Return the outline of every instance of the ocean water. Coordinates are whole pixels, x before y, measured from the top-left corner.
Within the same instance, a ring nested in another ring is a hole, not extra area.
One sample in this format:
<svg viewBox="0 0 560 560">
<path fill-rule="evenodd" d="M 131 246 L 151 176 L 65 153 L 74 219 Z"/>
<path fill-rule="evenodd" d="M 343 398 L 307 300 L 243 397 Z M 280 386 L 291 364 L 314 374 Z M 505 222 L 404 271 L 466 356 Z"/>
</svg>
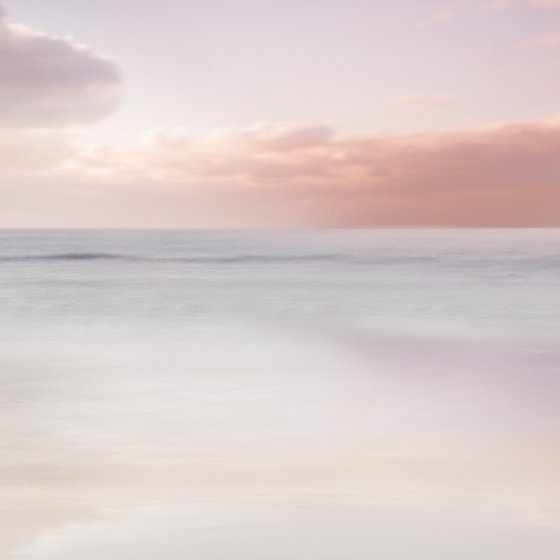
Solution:
<svg viewBox="0 0 560 560">
<path fill-rule="evenodd" d="M 185 560 L 284 560 L 369 560 L 373 558 L 449 560 L 558 559 L 560 546 L 560 230 L 385 229 L 295 232 L 51 231 L 0 231 L 0 558 L 24 560 Z"/>
</svg>

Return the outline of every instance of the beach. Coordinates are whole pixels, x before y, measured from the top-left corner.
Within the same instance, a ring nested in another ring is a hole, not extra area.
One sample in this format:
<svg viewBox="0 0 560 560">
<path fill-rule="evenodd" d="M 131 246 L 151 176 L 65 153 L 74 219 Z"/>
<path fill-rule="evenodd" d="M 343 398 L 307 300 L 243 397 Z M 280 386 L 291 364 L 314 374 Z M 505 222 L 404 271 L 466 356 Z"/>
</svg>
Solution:
<svg viewBox="0 0 560 560">
<path fill-rule="evenodd" d="M 560 412 L 559 337 L 560 329 L 560 229 L 411 229 L 388 228 L 367 230 L 253 231 L 12 230 L 0 232 L 0 395 L 3 419 L 0 429 L 0 558 L 23 560 L 242 559 L 368 560 L 372 558 L 410 559 L 553 560 L 560 554 Z"/>
</svg>

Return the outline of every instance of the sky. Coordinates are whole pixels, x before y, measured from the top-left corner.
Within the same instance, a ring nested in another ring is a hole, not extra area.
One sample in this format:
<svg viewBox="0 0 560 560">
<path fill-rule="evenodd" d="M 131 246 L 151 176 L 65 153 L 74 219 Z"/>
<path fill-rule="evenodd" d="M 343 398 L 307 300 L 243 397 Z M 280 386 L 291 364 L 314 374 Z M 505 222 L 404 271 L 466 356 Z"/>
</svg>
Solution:
<svg viewBox="0 0 560 560">
<path fill-rule="evenodd" d="M 255 0 L 133 0 L 0 0 L 0 227 L 197 227 L 373 227 L 377 226 L 526 227 L 560 226 L 560 77 L 560 0 L 518 0 L 422 1 L 323 0 L 314 2 Z"/>
</svg>

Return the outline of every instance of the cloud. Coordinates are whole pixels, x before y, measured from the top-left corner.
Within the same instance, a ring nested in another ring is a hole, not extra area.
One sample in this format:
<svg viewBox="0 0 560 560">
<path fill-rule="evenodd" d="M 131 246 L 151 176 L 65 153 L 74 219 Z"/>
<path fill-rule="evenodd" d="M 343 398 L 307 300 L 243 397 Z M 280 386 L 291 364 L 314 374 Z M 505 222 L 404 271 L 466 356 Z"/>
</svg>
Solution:
<svg viewBox="0 0 560 560">
<path fill-rule="evenodd" d="M 182 129 L 149 131 L 136 145 L 114 148 L 106 146 L 82 149 L 65 131 L 52 128 L 97 119 L 114 109 L 119 82 L 116 65 L 70 40 L 50 37 L 0 18 L 0 222 L 4 227 L 97 226 L 113 227 L 308 226 L 454 225 L 459 226 L 560 226 L 560 117 L 518 123 L 514 122 L 464 130 L 405 133 L 341 134 L 327 126 L 316 124 L 264 123 L 246 128 L 217 131 L 202 138 L 190 138 Z M 390 100 L 394 106 L 424 108 L 444 106 L 454 101 L 449 95 L 413 94 Z M 555 47 L 559 39 L 552 35 L 529 41 L 524 48 Z M 456 13 L 447 9 L 434 14 L 433 22 L 451 20 Z"/>
<path fill-rule="evenodd" d="M 560 116 L 531 122 L 505 123 L 460 131 L 429 131 L 401 134 L 378 133 L 345 135 L 319 125 L 263 124 L 243 129 L 220 131 L 200 139 L 191 139 L 181 130 L 153 130 L 135 147 L 116 149 L 105 147 L 86 150 L 61 169 L 62 178 L 53 175 L 51 185 L 72 184 L 72 193 L 64 195 L 76 211 L 57 216 L 57 195 L 51 197 L 52 212 L 66 225 L 82 224 L 84 215 L 92 227 L 104 219 L 103 225 L 126 226 L 281 226 L 339 226 L 424 225 L 475 226 L 560 226 Z"/>
<path fill-rule="evenodd" d="M 112 61 L 99 57 L 87 48 L 69 39 L 49 36 L 22 25 L 10 22 L 0 10 L 0 126 L 50 127 L 94 121 L 112 112 L 117 104 L 119 78 L 116 66 Z"/>
<path fill-rule="evenodd" d="M 436 10 L 431 14 L 427 17 L 419 21 L 418 24 L 420 26 L 425 26 L 444 23 L 450 22 L 456 20 L 458 15 L 457 10 L 451 7 L 443 7 Z"/>
<path fill-rule="evenodd" d="M 556 8 L 560 7 L 560 0 L 531 0 L 531 4 L 534 6 L 542 8 Z"/>
<path fill-rule="evenodd" d="M 491 0 L 488 5 L 489 9 L 498 11 L 502 10 L 531 8 L 552 9 L 560 7 L 560 0 Z"/>
<path fill-rule="evenodd" d="M 494 11 L 518 10 L 523 10 L 528 8 L 547 9 L 551 9 L 560 8 L 560 0 L 490 0 L 487 6 L 488 10 Z"/>
<path fill-rule="evenodd" d="M 190 138 L 183 130 L 158 130 L 147 133 L 139 144 L 118 149 L 108 147 L 88 148 L 80 152 L 61 135 L 55 136 L 30 132 L 15 137 L 0 137 L 4 153 L 0 168 L 0 219 L 6 226 L 219 227 L 257 226 L 262 227 L 361 227 L 391 225 L 478 226 L 560 226 L 560 116 L 531 122 L 505 123 L 459 131 L 429 131 L 401 134 L 376 133 L 344 135 L 322 125 L 270 124 L 220 131 L 199 139 Z"/>
<path fill-rule="evenodd" d="M 512 0 L 493 0 L 489 2 L 488 8 L 491 10 L 498 11 L 507 10 L 513 7 L 513 3 Z"/>
<path fill-rule="evenodd" d="M 453 103 L 455 100 L 452 96 L 440 94 L 408 94 L 393 98 L 388 101 L 388 104 L 397 107 L 420 108 L 431 108 L 447 106 Z"/>
<path fill-rule="evenodd" d="M 31 175 L 55 169 L 64 164 L 78 152 L 66 134 L 55 131 L 2 131 L 0 135 L 0 178 L 5 180 L 7 176 L 26 174 Z"/>
<path fill-rule="evenodd" d="M 539 50 L 556 49 L 560 48 L 560 34 L 548 34 L 538 37 L 534 38 L 518 43 L 518 47 L 523 50 Z"/>
</svg>

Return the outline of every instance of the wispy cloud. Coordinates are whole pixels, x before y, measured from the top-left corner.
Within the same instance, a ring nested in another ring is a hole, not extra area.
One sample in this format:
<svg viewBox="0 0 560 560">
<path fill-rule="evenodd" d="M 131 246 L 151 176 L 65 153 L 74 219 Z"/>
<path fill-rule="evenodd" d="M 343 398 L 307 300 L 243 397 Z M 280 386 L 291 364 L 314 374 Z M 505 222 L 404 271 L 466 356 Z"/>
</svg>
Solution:
<svg viewBox="0 0 560 560">
<path fill-rule="evenodd" d="M 511 0 L 491 0 L 488 5 L 488 9 L 492 10 L 493 11 L 500 11 L 507 10 L 514 7 L 514 2 Z"/>
<path fill-rule="evenodd" d="M 533 8 L 542 9 L 551 9 L 560 8 L 560 0 L 488 0 L 487 9 L 491 11 L 524 10 Z"/>
<path fill-rule="evenodd" d="M 451 22 L 457 19 L 458 13 L 456 9 L 452 7 L 441 7 L 433 12 L 427 17 L 419 20 L 417 23 L 420 26 L 426 26 L 440 24 L 444 23 Z"/>
<path fill-rule="evenodd" d="M 560 0 L 530 0 L 531 5 L 542 8 L 560 8 Z"/>
<path fill-rule="evenodd" d="M 392 98 L 388 100 L 388 104 L 395 107 L 414 108 L 424 109 L 425 108 L 435 108 L 448 106 L 457 101 L 453 96 L 441 94 L 431 94 L 413 93 Z"/>
<path fill-rule="evenodd" d="M 519 49 L 526 50 L 539 50 L 560 49 L 560 34 L 548 34 L 538 37 L 537 37 L 520 42 L 517 46 Z"/>
</svg>

